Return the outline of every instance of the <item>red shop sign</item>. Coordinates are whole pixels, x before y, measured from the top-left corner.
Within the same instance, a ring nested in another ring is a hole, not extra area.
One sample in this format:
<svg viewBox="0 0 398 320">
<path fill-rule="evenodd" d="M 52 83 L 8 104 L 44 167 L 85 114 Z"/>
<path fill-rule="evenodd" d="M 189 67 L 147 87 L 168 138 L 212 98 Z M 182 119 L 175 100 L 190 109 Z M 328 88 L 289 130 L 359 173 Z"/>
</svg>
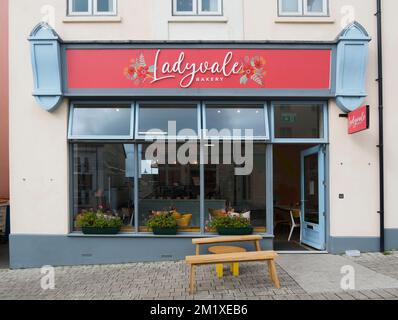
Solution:
<svg viewBox="0 0 398 320">
<path fill-rule="evenodd" d="M 67 81 L 68 89 L 101 89 L 105 88 L 114 89 L 177 89 L 181 88 L 206 89 L 279 89 L 330 89 L 331 49 L 205 49 L 201 48 L 195 49 L 71 49 L 66 51 L 67 67 Z"/>
<path fill-rule="evenodd" d="M 348 134 L 352 134 L 365 130 L 369 128 L 369 106 L 367 105 L 368 106 L 363 106 L 353 111 L 348 114 Z"/>
</svg>

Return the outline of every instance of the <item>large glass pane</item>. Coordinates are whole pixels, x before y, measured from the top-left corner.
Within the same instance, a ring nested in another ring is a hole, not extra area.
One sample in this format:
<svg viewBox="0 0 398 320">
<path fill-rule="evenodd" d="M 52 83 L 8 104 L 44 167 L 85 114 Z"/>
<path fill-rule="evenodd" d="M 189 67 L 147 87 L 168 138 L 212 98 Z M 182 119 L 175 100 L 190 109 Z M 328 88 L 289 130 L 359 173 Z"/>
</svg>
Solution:
<svg viewBox="0 0 398 320">
<path fill-rule="evenodd" d="M 85 13 L 89 11 L 89 1 L 92 1 L 90 0 L 72 0 L 72 12 L 79 13 Z"/>
<path fill-rule="evenodd" d="M 96 210 L 102 208 L 107 214 L 120 217 L 123 222 L 123 231 L 132 231 L 134 223 L 134 146 L 129 144 L 75 144 L 73 147 L 73 208 L 74 218 L 85 210 Z M 74 220 L 74 229 L 78 230 L 75 219 Z"/>
<path fill-rule="evenodd" d="M 154 214 L 159 213 L 174 212 L 178 220 L 179 230 L 185 232 L 200 232 L 200 168 L 198 162 L 198 147 L 196 143 L 194 144 L 175 145 L 170 148 L 192 157 L 192 161 L 186 161 L 187 164 L 176 156 L 173 150 L 169 152 L 169 145 L 165 145 L 164 149 L 161 147 L 155 150 L 152 145 L 147 144 L 139 145 L 139 160 L 140 164 L 139 173 L 139 213 L 140 231 L 145 232 L 150 231 L 145 224 L 148 219 Z M 192 152 L 185 150 L 192 148 Z M 183 149 L 185 145 L 188 149 Z"/>
<path fill-rule="evenodd" d="M 282 8 L 281 9 L 282 13 L 292 13 L 299 12 L 300 6 L 299 1 L 303 1 L 301 0 L 282 0 L 281 3 Z"/>
<path fill-rule="evenodd" d="M 304 211 L 305 215 L 304 216 L 305 221 L 310 223 L 319 224 L 319 197 L 318 192 L 319 188 L 319 184 L 318 173 L 319 175 L 318 166 L 318 154 L 312 154 L 304 157 Z"/>
<path fill-rule="evenodd" d="M 124 106 L 116 106 L 111 108 L 107 107 L 80 107 L 78 106 L 73 109 L 72 126 L 72 136 L 130 136 L 131 114 L 131 108 Z"/>
<path fill-rule="evenodd" d="M 220 0 L 203 0 L 201 1 L 202 5 L 201 10 L 203 12 L 217 12 L 218 10 L 219 1 L 222 1 Z"/>
<path fill-rule="evenodd" d="M 198 136 L 198 122 L 197 105 L 186 105 L 177 107 L 174 105 L 141 105 L 139 110 L 138 129 L 139 135 L 153 135 L 153 133 L 165 136 L 169 135 L 170 136 L 180 135 L 189 136 L 191 135 Z"/>
<path fill-rule="evenodd" d="M 307 0 L 307 12 L 312 13 L 323 13 L 324 11 L 324 1 L 322 0 Z"/>
<path fill-rule="evenodd" d="M 176 2 L 176 8 L 177 12 L 193 12 L 194 0 L 175 0 Z"/>
<path fill-rule="evenodd" d="M 238 136 L 245 136 L 245 130 L 253 130 L 253 136 L 258 137 L 266 137 L 266 127 L 264 108 L 262 105 L 242 105 L 230 106 L 222 105 L 216 106 L 211 105 L 206 108 L 206 130 L 212 130 L 216 129 L 220 132 L 222 131 L 230 134 L 229 136 L 235 136 L 232 131 L 237 130 Z M 210 131 L 206 136 L 214 136 Z M 222 136 L 226 136 L 226 134 L 219 134 Z"/>
<path fill-rule="evenodd" d="M 294 104 L 290 104 L 288 105 L 275 105 L 274 110 L 275 138 L 290 138 L 313 139 L 324 138 L 323 127 L 323 104 L 306 105 Z"/>
<path fill-rule="evenodd" d="M 256 232 L 266 232 L 266 146 L 263 144 L 254 144 L 252 149 L 248 148 L 240 142 L 234 142 L 232 147 L 225 144 L 213 144 L 208 151 L 208 162 L 205 166 L 205 218 L 206 222 L 211 221 L 214 217 L 222 215 L 233 215 L 238 213 L 249 219 Z M 243 155 L 247 160 L 244 165 L 238 165 L 235 160 L 236 154 Z M 241 168 L 246 165 L 248 169 L 246 174 L 237 174 L 236 168 Z M 218 162 L 213 156 L 217 154 Z M 214 232 L 214 230 L 207 229 L 207 231 Z"/>
<path fill-rule="evenodd" d="M 112 0 L 96 0 L 97 2 L 97 12 L 107 13 L 115 11 L 114 10 L 114 1 Z"/>
</svg>

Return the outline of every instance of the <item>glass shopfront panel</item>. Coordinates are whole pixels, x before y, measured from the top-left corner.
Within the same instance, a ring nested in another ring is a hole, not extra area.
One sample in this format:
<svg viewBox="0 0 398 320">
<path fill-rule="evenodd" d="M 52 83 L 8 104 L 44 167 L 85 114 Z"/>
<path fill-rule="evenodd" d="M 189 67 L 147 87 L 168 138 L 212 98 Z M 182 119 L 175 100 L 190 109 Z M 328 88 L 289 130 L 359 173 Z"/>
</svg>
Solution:
<svg viewBox="0 0 398 320">
<path fill-rule="evenodd" d="M 208 104 L 206 107 L 206 130 L 217 130 L 221 136 L 244 138 L 246 136 L 258 138 L 268 138 L 268 118 L 265 112 L 264 105 L 224 105 Z M 205 135 L 208 137 L 213 137 L 216 135 L 210 131 Z M 246 134 L 246 130 L 251 130 L 252 134 Z"/>
<path fill-rule="evenodd" d="M 216 217 L 228 215 L 232 216 L 238 214 L 250 220 L 251 225 L 254 227 L 256 232 L 266 232 L 266 144 L 256 144 L 252 145 L 252 149 L 245 154 L 245 144 L 240 142 L 234 142 L 232 147 L 227 143 L 212 144 L 208 153 L 208 164 L 204 166 L 205 214 L 205 219 L 207 223 Z M 243 165 L 237 165 L 234 160 L 235 157 L 233 153 L 246 157 L 247 162 Z M 246 166 L 248 171 L 243 174 L 237 172 L 236 168 L 241 168 Z M 218 164 L 214 163 L 215 155 L 218 156 Z M 207 232 L 215 232 L 207 227 Z"/>
<path fill-rule="evenodd" d="M 130 144 L 88 143 L 81 143 L 72 145 L 73 159 L 73 209 L 74 217 L 73 222 L 74 230 L 78 230 L 76 223 L 76 216 L 86 211 L 100 210 L 108 215 L 119 217 L 123 220 L 123 231 L 133 231 L 134 217 L 134 145 Z"/>
<path fill-rule="evenodd" d="M 199 128 L 198 117 L 198 109 L 197 105 L 191 104 L 143 104 L 139 106 L 137 133 L 137 137 L 145 138 L 151 136 L 155 138 L 162 137 L 169 138 L 167 137 L 182 136 L 197 137 Z"/>
<path fill-rule="evenodd" d="M 76 137 L 83 136 L 87 137 L 110 136 L 123 136 L 127 137 L 131 135 L 131 106 L 117 106 L 75 106 L 72 110 L 70 136 Z"/>
<path fill-rule="evenodd" d="M 278 139 L 320 139 L 324 138 L 324 104 L 274 104 L 274 137 Z"/>
<path fill-rule="evenodd" d="M 154 215 L 168 212 L 174 214 L 177 219 L 180 232 L 200 232 L 200 169 L 198 155 L 198 145 L 195 143 L 191 144 L 178 144 L 173 147 L 164 144 L 165 148 L 153 149 L 153 145 L 147 144 L 141 144 L 138 146 L 139 158 L 139 215 L 140 231 L 143 232 L 151 231 L 145 226 L 147 219 Z M 167 150 L 170 148 L 175 149 L 178 153 L 180 152 L 192 157 L 188 164 L 183 164 L 172 158 L 174 155 L 174 151 Z M 192 152 L 189 154 L 188 148 L 192 148 Z"/>
</svg>

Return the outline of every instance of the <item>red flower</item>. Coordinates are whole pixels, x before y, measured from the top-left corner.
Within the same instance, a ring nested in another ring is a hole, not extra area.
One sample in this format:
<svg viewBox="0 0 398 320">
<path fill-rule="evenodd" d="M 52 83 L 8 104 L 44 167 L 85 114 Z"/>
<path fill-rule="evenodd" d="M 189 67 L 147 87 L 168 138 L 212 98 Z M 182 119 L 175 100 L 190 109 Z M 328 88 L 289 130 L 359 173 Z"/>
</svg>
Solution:
<svg viewBox="0 0 398 320">
<path fill-rule="evenodd" d="M 137 68 L 137 74 L 138 78 L 146 78 L 149 72 L 149 67 L 147 66 L 141 66 Z"/>
<path fill-rule="evenodd" d="M 265 63 L 266 62 L 262 59 L 264 58 L 256 57 L 254 60 L 254 64 L 255 68 L 259 69 L 263 67 Z"/>
<path fill-rule="evenodd" d="M 243 71 L 247 77 L 249 77 L 254 74 L 255 70 L 255 68 L 251 65 L 247 64 L 249 65 L 244 65 L 243 67 Z"/>
</svg>

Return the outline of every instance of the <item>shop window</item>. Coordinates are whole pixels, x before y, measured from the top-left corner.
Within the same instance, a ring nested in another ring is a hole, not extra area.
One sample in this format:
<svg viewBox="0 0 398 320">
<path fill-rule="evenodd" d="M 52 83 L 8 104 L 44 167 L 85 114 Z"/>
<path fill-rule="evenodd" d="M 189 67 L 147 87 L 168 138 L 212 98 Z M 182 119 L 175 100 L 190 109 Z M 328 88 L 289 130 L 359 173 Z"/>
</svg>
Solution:
<svg viewBox="0 0 398 320">
<path fill-rule="evenodd" d="M 68 9 L 69 15 L 117 15 L 117 0 L 68 0 Z"/>
<path fill-rule="evenodd" d="M 138 109 L 137 124 L 137 130 L 136 137 L 142 139 L 158 139 L 162 138 L 169 139 L 173 139 L 177 138 L 182 139 L 197 139 L 199 136 L 199 110 L 197 104 L 140 104 Z"/>
<path fill-rule="evenodd" d="M 173 14 L 176 15 L 222 15 L 222 0 L 173 0 Z"/>
<path fill-rule="evenodd" d="M 133 114 L 131 106 L 125 105 L 101 106 L 103 105 L 76 105 L 71 108 L 69 130 L 69 138 L 73 139 L 77 138 L 82 139 L 102 139 L 107 137 L 112 138 L 133 138 Z"/>
<path fill-rule="evenodd" d="M 274 138 L 277 139 L 325 139 L 326 134 L 325 133 L 325 106 L 322 104 L 275 104 L 273 109 L 274 123 Z"/>
<path fill-rule="evenodd" d="M 329 13 L 328 0 L 278 0 L 279 14 L 281 16 L 327 16 Z"/>
<path fill-rule="evenodd" d="M 251 225 L 254 227 L 256 232 L 266 232 L 266 144 L 254 144 L 248 153 L 245 153 L 246 149 L 245 143 L 239 142 L 233 142 L 232 144 L 228 143 L 213 144 L 209 147 L 208 154 L 208 163 L 204 167 L 204 178 L 205 199 L 204 210 L 206 225 L 215 217 L 227 215 L 240 215 L 250 220 Z M 242 164 L 237 164 L 235 160 L 237 155 L 246 157 L 246 163 Z M 248 170 L 245 174 L 237 174 L 236 167 L 247 166 Z M 215 232 L 208 227 L 205 227 L 208 232 Z"/>
<path fill-rule="evenodd" d="M 180 232 L 200 232 L 200 169 L 198 155 L 199 152 L 197 143 L 190 144 L 175 144 L 171 146 L 164 144 L 155 149 L 153 144 L 142 144 L 138 145 L 139 164 L 139 220 L 141 233 L 150 231 L 146 226 L 146 221 L 155 214 L 170 213 L 174 214 L 177 219 Z M 181 160 L 178 155 L 181 151 L 186 158 L 186 162 Z"/>
<path fill-rule="evenodd" d="M 133 231 L 134 221 L 134 148 L 133 144 L 112 144 L 108 143 L 88 144 L 81 143 L 72 145 L 73 161 L 73 166 L 72 170 L 73 174 L 73 226 L 75 231 L 79 230 L 76 223 L 76 217 L 83 212 L 91 210 L 100 210 L 108 215 L 119 217 L 123 222 L 123 226 L 122 231 Z"/>
<path fill-rule="evenodd" d="M 238 105 L 208 104 L 205 110 L 206 115 L 205 120 L 205 138 L 213 139 L 214 138 L 237 139 L 258 139 L 263 140 L 269 138 L 268 119 L 267 109 L 262 105 Z"/>
</svg>

